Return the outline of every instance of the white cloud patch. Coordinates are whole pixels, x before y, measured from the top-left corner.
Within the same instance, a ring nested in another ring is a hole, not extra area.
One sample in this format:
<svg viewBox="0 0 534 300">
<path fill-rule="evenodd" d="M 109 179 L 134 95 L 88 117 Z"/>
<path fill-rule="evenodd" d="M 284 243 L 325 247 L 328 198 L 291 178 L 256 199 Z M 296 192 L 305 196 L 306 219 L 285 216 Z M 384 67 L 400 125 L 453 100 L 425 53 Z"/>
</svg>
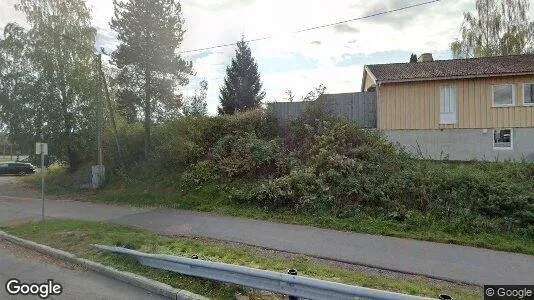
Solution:
<svg viewBox="0 0 534 300">
<path fill-rule="evenodd" d="M 293 32 L 307 28 L 356 18 L 421 2 L 420 0 L 338 0 L 327 3 L 323 0 L 272 0 L 268 1 L 252 0 L 181 0 L 186 32 L 181 50 L 189 50 L 236 42 L 243 35 L 249 39 L 274 36 L 270 39 L 251 43 L 254 56 L 259 63 L 268 101 L 285 99 L 284 90 L 291 89 L 299 96 L 321 83 L 325 83 L 328 92 L 352 92 L 360 89 L 363 64 L 370 62 L 366 58 L 373 57 L 372 63 L 399 62 L 399 54 L 431 52 L 446 53 L 450 42 L 458 37 L 464 11 L 474 10 L 475 0 L 443 1 L 407 10 L 297 34 Z M 223 82 L 226 67 L 234 53 L 234 46 L 201 52 L 185 53 L 184 57 L 193 60 L 196 75 L 191 80 L 191 84 L 181 90 L 186 95 L 192 95 L 201 79 L 208 79 L 208 108 L 211 113 L 216 113 L 219 89 Z M 115 33 L 108 28 L 113 12 L 112 1 L 86 0 L 92 10 L 93 24 L 98 30 L 97 46 L 105 46 L 109 52 L 116 48 Z M 13 21 L 23 22 L 23 16 L 12 8 L 15 0 L 1 0 L 0 5 L 0 25 Z M 534 4 L 529 15 L 534 18 Z M 387 55 L 394 52 L 398 55 Z"/>
<path fill-rule="evenodd" d="M 209 1 L 201 0 L 183 0 L 183 4 L 187 6 L 194 6 L 204 10 L 219 12 L 222 10 L 227 10 L 245 6 L 253 4 L 257 0 L 213 0 Z"/>
<path fill-rule="evenodd" d="M 342 23 L 340 24 L 334 25 L 334 30 L 340 33 L 358 33 L 360 30 L 357 28 L 351 26 L 346 23 Z"/>
</svg>

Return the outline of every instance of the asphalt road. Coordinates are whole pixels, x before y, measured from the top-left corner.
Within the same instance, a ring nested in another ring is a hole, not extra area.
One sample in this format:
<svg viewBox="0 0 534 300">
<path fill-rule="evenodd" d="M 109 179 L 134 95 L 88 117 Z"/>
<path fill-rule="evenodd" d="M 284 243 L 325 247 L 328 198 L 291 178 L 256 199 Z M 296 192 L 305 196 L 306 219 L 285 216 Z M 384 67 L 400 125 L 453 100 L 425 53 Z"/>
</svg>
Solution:
<svg viewBox="0 0 534 300">
<path fill-rule="evenodd" d="M 272 249 L 379 268 L 480 285 L 489 284 L 534 284 L 534 256 L 453 245 L 322 229 L 304 226 L 281 224 L 270 222 L 164 208 L 137 208 L 64 200 L 48 200 L 46 204 L 46 216 L 82 220 L 103 221 L 143 228 L 165 235 L 177 235 L 196 236 L 236 242 Z M 0 177 L 0 225 L 12 224 L 40 217 L 40 202 L 37 195 L 19 188 L 12 177 Z"/>
<path fill-rule="evenodd" d="M 166 299 L 160 296 L 152 294 L 142 289 L 135 287 L 114 279 L 61 262 L 27 249 L 10 243 L 5 241 L 0 241 L 0 299 L 41 299 L 37 296 L 30 295 L 22 296 L 24 295 L 13 296 L 7 293 L 5 283 L 12 278 L 16 278 L 25 283 L 43 283 L 50 279 L 62 285 L 63 291 L 59 296 L 51 296 L 47 299 L 136 299 L 140 300 L 149 299 Z"/>
</svg>

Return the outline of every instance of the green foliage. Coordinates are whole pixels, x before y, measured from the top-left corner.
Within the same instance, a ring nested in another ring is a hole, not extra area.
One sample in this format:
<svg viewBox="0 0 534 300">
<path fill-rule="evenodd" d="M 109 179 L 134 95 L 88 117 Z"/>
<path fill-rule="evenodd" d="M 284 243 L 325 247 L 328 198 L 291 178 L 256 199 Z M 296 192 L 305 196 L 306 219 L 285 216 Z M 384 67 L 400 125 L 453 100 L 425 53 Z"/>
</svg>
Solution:
<svg viewBox="0 0 534 300">
<path fill-rule="evenodd" d="M 396 278 L 382 274 L 369 274 L 356 270 L 328 264 L 306 257 L 289 255 L 270 251 L 267 256 L 262 249 L 187 237 L 167 237 L 128 227 L 97 222 L 85 222 L 58 220 L 48 220 L 44 223 L 32 222 L 4 229 L 11 234 L 75 254 L 75 255 L 113 267 L 122 271 L 127 271 L 165 283 L 179 289 L 184 289 L 214 299 L 234 299 L 237 292 L 253 299 L 285 299 L 285 296 L 228 284 L 221 283 L 141 266 L 134 259 L 95 250 L 92 244 L 117 245 L 149 253 L 174 255 L 186 257 L 196 255 L 205 260 L 250 267 L 284 273 L 291 267 L 299 270 L 299 273 L 309 277 L 371 288 L 430 297 L 445 293 L 457 299 L 478 299 L 481 295 L 479 290 L 474 291 L 458 285 L 437 283 L 413 276 L 407 276 Z"/>
<path fill-rule="evenodd" d="M 244 135 L 257 136 L 256 142 L 252 141 L 249 145 L 250 149 L 262 155 L 263 140 L 260 138 L 275 139 L 276 135 L 276 122 L 264 111 L 260 109 L 242 113 L 215 117 L 201 116 L 186 116 L 155 126 L 153 132 L 153 150 L 148 161 L 144 159 L 144 152 L 142 147 L 144 136 L 144 128 L 140 123 L 128 124 L 119 124 L 119 136 L 123 149 L 123 160 L 128 163 L 129 167 L 136 168 L 141 167 L 155 169 L 159 168 L 180 171 L 197 162 L 211 153 L 222 156 L 221 152 L 213 152 L 215 145 L 226 136 L 240 136 Z M 105 133 L 104 144 L 106 163 L 110 172 L 116 171 L 120 166 L 115 148 L 113 133 L 109 130 Z M 239 140 L 245 144 L 245 140 Z"/>
<path fill-rule="evenodd" d="M 241 136 L 233 135 L 227 135 L 218 140 L 209 154 L 209 158 L 222 178 L 230 181 L 241 178 L 249 179 L 268 176 L 276 176 L 276 164 L 281 154 L 281 143 L 277 140 L 266 140 L 259 138 L 254 134 L 247 134 Z"/>
<path fill-rule="evenodd" d="M 460 162 L 419 160 L 394 147 L 378 132 L 362 128 L 351 121 L 317 115 L 311 110 L 300 120 L 290 125 L 285 135 L 280 138 L 276 132 L 276 123 L 265 110 L 255 110 L 242 113 L 213 117 L 185 117 L 154 127 L 154 157 L 147 163 L 142 160 L 143 129 L 141 125 L 121 127 L 127 161 L 131 162 L 127 169 L 115 171 L 117 164 L 106 163 L 118 188 L 101 197 L 113 202 L 146 205 L 166 205 L 187 209 L 200 209 L 219 213 L 249 216 L 366 232 L 488 247 L 501 250 L 531 252 L 532 246 L 521 246 L 524 240 L 534 238 L 534 164 L 524 162 Z M 106 151 L 113 152 L 112 136 L 107 134 Z M 298 220 L 289 220 L 281 215 L 296 215 Z M 473 238 L 480 234 L 485 235 L 479 239 Z M 114 157 L 106 153 L 105 157 Z"/>
<path fill-rule="evenodd" d="M 451 44 L 451 50 L 455 58 L 483 57 L 487 56 L 514 55 L 526 53 L 531 53 L 534 49 L 534 22 L 530 21 L 528 17 L 529 5 L 529 0 L 476 0 L 476 13 L 468 12 L 464 14 L 464 22 L 461 28 L 461 37 Z"/>
<path fill-rule="evenodd" d="M 152 148 L 151 141 L 152 126 L 155 121 L 167 120 L 171 117 L 178 115 L 182 100 L 182 95 L 176 93 L 177 86 L 188 84 L 188 75 L 192 74 L 192 63 L 185 60 L 176 53 L 183 39 L 184 29 L 180 3 L 175 0 L 162 0 L 120 1 L 114 0 L 115 14 L 110 24 L 112 29 L 118 32 L 119 45 L 113 55 L 113 62 L 120 70 L 117 79 L 120 87 L 119 100 L 123 113 L 131 119 L 136 113 L 138 107 L 144 116 L 145 144 L 144 150 L 146 161 L 150 158 Z"/>
<path fill-rule="evenodd" d="M 220 137 L 203 160 L 185 173 L 188 178 L 207 178 L 223 183 L 245 181 L 253 184 L 242 189 L 232 188 L 232 196 L 234 200 L 272 209 L 283 207 L 304 213 L 319 211 L 338 217 L 346 217 L 365 211 L 379 217 L 401 220 L 409 219 L 405 212 L 412 211 L 433 216 L 449 222 L 456 222 L 461 230 L 469 230 L 470 225 L 483 223 L 490 230 L 518 230 L 533 226 L 534 183 L 531 172 L 532 165 L 521 163 L 487 163 L 455 164 L 417 160 L 396 149 L 379 134 L 367 129 L 360 128 L 352 122 L 335 118 L 315 119 L 307 114 L 313 125 L 301 120 L 291 126 L 282 146 L 276 140 L 262 139 L 253 134 L 228 135 Z"/>
<path fill-rule="evenodd" d="M 16 8 L 25 15 L 28 25 L 28 30 L 14 23 L 7 24 L 4 31 L 4 39 L 0 39 L 0 122 L 7 126 L 10 140 L 19 145 L 24 152 L 30 152 L 35 142 L 44 138 L 49 144 L 49 150 L 62 160 L 67 161 L 71 167 L 76 167 L 79 163 L 88 159 L 93 147 L 95 98 L 98 94 L 93 63 L 93 49 L 96 30 L 91 26 L 90 13 L 83 0 L 69 0 L 65 1 L 51 0 L 37 1 L 21 0 Z"/>
<path fill-rule="evenodd" d="M 237 44 L 237 48 L 235 52 L 235 56 L 232 60 L 231 64 L 227 67 L 224 85 L 220 90 L 220 99 L 221 105 L 219 108 L 219 114 L 232 114 L 237 111 L 242 111 L 259 108 L 261 101 L 265 96 L 265 91 L 262 90 L 262 85 L 258 69 L 257 64 L 252 56 L 251 50 L 247 42 L 243 38 Z"/>
<path fill-rule="evenodd" d="M 182 113 L 186 116 L 203 116 L 207 114 L 207 104 L 206 99 L 207 97 L 208 83 L 206 80 L 202 80 L 199 84 L 199 90 L 196 91 L 194 96 L 189 99 L 187 99 L 182 108 Z"/>
</svg>

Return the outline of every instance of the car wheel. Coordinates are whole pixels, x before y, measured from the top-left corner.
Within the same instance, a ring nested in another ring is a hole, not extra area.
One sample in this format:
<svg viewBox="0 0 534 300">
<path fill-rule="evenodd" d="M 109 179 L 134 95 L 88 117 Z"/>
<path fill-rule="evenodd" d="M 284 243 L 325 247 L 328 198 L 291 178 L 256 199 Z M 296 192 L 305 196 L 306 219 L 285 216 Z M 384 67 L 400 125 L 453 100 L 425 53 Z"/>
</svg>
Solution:
<svg viewBox="0 0 534 300">
<path fill-rule="evenodd" d="M 25 171 L 21 171 L 17 174 L 20 176 L 25 176 L 26 174 L 26 172 Z"/>
</svg>

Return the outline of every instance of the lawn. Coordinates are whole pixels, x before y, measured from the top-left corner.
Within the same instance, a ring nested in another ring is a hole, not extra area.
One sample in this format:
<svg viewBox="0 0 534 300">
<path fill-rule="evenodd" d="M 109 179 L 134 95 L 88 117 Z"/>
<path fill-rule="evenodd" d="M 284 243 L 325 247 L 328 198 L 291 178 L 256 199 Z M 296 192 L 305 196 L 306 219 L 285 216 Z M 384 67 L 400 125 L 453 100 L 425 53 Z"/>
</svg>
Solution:
<svg viewBox="0 0 534 300">
<path fill-rule="evenodd" d="M 197 255 L 202 259 L 282 272 L 292 268 L 299 270 L 299 275 L 372 288 L 435 298 L 442 293 L 449 294 L 455 299 L 478 299 L 482 297 L 480 289 L 450 284 L 431 282 L 423 278 L 411 276 L 396 278 L 383 275 L 367 274 L 360 271 L 336 267 L 302 256 L 281 256 L 275 253 L 266 254 L 260 249 L 191 238 L 173 238 L 156 235 L 145 231 L 122 226 L 102 223 L 55 220 L 49 220 L 44 223 L 34 222 L 2 229 L 11 234 L 56 248 L 70 252 L 82 257 L 114 267 L 118 269 L 135 273 L 166 283 L 174 287 L 187 290 L 215 299 L 232 299 L 236 292 L 247 295 L 254 299 L 282 299 L 282 296 L 232 285 L 219 283 L 140 266 L 135 260 L 114 254 L 104 253 L 92 248 L 90 244 L 99 244 L 125 246 L 144 252 L 186 256 Z"/>
</svg>

